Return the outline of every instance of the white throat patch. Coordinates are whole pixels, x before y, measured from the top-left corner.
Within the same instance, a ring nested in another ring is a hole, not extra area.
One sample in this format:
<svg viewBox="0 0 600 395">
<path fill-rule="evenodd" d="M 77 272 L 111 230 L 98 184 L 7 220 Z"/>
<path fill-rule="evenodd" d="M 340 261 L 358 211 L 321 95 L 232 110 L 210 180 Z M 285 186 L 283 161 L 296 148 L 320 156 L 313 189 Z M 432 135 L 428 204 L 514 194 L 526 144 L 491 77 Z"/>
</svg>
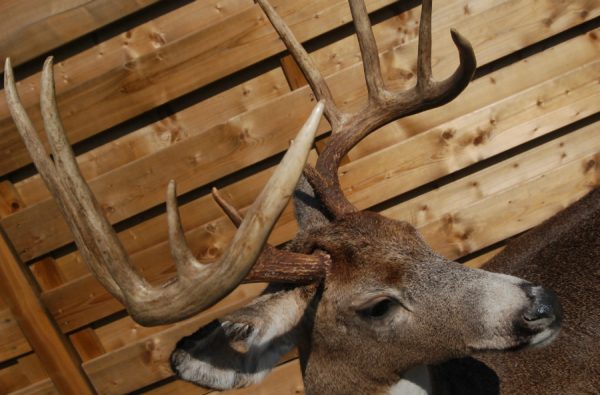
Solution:
<svg viewBox="0 0 600 395">
<path fill-rule="evenodd" d="M 432 385 L 428 367 L 424 365 L 420 365 L 410 369 L 406 372 L 401 380 L 390 388 L 389 395 L 432 395 Z"/>
</svg>

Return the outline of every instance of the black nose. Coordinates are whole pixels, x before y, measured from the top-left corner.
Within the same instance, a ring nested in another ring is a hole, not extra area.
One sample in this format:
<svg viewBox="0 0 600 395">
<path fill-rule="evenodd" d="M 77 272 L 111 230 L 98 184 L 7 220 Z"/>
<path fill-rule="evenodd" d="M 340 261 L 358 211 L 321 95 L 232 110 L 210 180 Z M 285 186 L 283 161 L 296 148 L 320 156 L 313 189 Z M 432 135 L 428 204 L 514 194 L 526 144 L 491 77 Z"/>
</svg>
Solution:
<svg viewBox="0 0 600 395">
<path fill-rule="evenodd" d="M 562 313 L 559 301 L 556 295 L 553 291 L 537 286 L 528 285 L 522 287 L 532 302 L 530 307 L 525 310 L 523 314 L 523 319 L 531 324 L 555 325 L 559 325 L 562 318 Z"/>
</svg>

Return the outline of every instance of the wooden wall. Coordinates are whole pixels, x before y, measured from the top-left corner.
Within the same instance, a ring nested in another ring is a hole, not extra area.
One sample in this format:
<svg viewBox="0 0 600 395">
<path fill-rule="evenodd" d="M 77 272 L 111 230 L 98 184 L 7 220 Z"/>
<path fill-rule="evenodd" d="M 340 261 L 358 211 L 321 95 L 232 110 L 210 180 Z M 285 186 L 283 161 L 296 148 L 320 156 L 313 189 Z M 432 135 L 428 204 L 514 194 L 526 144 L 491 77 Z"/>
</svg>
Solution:
<svg viewBox="0 0 600 395">
<path fill-rule="evenodd" d="M 266 18 L 252 0 L 149 1 L 5 0 L 0 6 L 0 61 L 10 55 L 17 67 L 21 97 L 39 126 L 38 91 L 42 58 L 54 52 L 58 60 L 55 70 L 59 106 L 70 141 L 74 143 L 83 172 L 134 261 L 151 281 L 162 281 L 174 274 L 167 246 L 163 199 L 169 178 L 177 179 L 186 234 L 200 259 L 215 260 L 235 230 L 209 196 L 210 186 L 218 186 L 239 209 L 250 205 L 315 102 L 308 88 L 303 86 Z M 439 79 L 449 75 L 458 62 L 448 29 L 454 26 L 473 43 L 480 67 L 473 82 L 461 96 L 444 107 L 396 121 L 370 136 L 351 152 L 341 170 L 341 181 L 350 200 L 361 208 L 372 208 L 390 217 L 411 221 L 439 253 L 477 266 L 501 249 L 506 240 L 536 225 L 585 194 L 600 182 L 600 0 L 435 0 L 433 18 L 433 69 Z M 139 327 L 91 276 L 73 245 L 71 235 L 25 153 L 1 95 L 0 103 L 0 221 L 27 275 L 33 277 L 35 294 L 69 348 L 72 344 L 96 393 L 203 394 L 211 392 L 173 379 L 167 361 L 174 343 L 206 322 L 246 303 L 260 292 L 263 285 L 243 285 L 212 309 L 179 324 L 152 328 Z M 364 103 L 366 90 L 346 0 L 272 0 L 284 18 L 309 49 L 343 108 L 357 108 Z M 400 90 L 414 83 L 417 32 L 420 9 L 419 1 L 368 0 L 387 84 Z M 58 394 L 54 375 L 21 330 L 27 317 L 15 317 L 7 301 L 0 300 L 0 394 Z M 303 392 L 297 359 L 290 354 L 259 387 L 231 392 L 238 394 L 298 394 Z M 271 239 L 279 244 L 293 237 L 296 227 L 289 208 L 283 215 Z M 328 136 L 328 126 L 323 122 L 314 155 Z"/>
</svg>

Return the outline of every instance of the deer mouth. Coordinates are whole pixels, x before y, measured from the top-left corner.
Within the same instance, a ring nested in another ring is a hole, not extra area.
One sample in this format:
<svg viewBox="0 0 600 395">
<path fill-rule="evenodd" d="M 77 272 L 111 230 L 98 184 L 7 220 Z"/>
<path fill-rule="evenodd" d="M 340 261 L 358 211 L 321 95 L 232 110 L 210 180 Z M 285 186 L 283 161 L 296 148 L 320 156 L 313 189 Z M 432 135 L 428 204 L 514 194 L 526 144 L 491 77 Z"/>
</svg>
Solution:
<svg viewBox="0 0 600 395">
<path fill-rule="evenodd" d="M 530 342 L 528 347 L 535 348 L 541 348 L 546 346 L 550 344 L 558 335 L 560 331 L 560 324 L 555 327 L 548 328 L 533 337 Z"/>
</svg>

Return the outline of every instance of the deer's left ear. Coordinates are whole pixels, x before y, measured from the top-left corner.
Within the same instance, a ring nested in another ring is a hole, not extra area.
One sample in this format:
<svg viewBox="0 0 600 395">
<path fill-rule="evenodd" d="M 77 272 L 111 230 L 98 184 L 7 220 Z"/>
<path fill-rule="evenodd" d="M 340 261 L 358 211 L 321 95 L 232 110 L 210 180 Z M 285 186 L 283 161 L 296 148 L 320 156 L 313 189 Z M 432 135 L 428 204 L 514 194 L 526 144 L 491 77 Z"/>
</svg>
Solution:
<svg viewBox="0 0 600 395">
<path fill-rule="evenodd" d="M 180 378 L 205 387 L 222 390 L 248 386 L 260 382 L 281 358 L 295 346 L 301 321 L 308 303 L 305 290 L 301 288 L 278 290 L 269 287 L 265 293 L 247 306 L 221 319 L 213 321 L 193 334 L 180 340 L 171 356 L 171 367 Z"/>
</svg>

